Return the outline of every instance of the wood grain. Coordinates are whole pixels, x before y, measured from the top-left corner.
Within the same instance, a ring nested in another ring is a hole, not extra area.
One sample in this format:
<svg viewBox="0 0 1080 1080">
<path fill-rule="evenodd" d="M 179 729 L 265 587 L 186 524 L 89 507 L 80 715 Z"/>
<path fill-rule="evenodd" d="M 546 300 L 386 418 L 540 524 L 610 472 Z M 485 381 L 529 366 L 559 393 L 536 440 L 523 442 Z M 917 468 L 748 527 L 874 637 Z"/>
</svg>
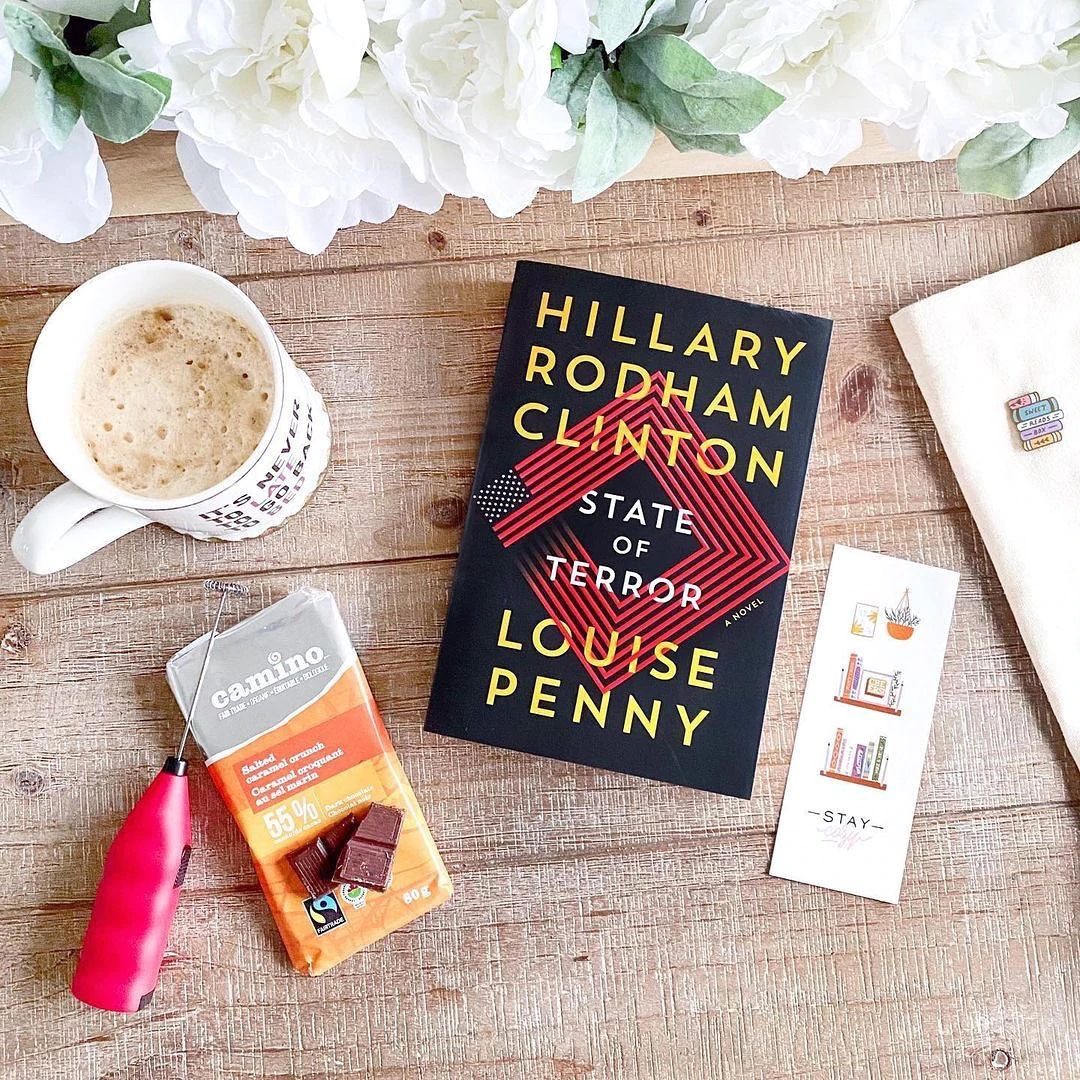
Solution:
<svg viewBox="0 0 1080 1080">
<path fill-rule="evenodd" d="M 1080 1075 L 1078 779 L 915 385 L 885 319 L 902 304 L 1080 237 L 1080 168 L 1071 163 L 1035 196 L 1014 205 L 960 195 L 948 164 L 851 169 L 793 185 L 767 173 L 623 184 L 583 207 L 553 194 L 508 223 L 453 199 L 432 219 L 401 213 L 388 225 L 348 230 L 318 259 L 243 237 L 230 220 L 188 213 L 118 219 L 85 243 L 62 249 L 18 228 L 0 230 L 0 515 L 4 533 L 58 477 L 33 440 L 21 393 L 31 345 L 46 316 L 72 286 L 116 261 L 153 257 L 187 258 L 231 275 L 253 297 L 327 398 L 336 429 L 332 468 L 310 506 L 281 533 L 239 545 L 201 545 L 158 528 L 131 536 L 61 576 L 33 580 L 0 553 L 0 632 L 23 626 L 27 647 L 0 653 L 0 925 L 8 940 L 0 965 L 0 1075 L 15 1080 L 54 1076 L 117 1080 L 345 1080 L 704 1080 L 716 1077 L 841 1080 L 1072 1080 Z M 754 797 L 748 803 L 426 735 L 421 726 L 515 256 L 523 254 L 833 315 L 836 327 L 792 568 Z M 66 991 L 106 845 L 181 724 L 161 674 L 166 658 L 205 628 L 210 611 L 199 580 L 240 575 L 253 587 L 252 609 L 306 582 L 334 590 L 457 887 L 453 902 L 318 980 L 290 973 L 241 842 L 202 769 L 192 771 L 197 849 L 153 1011 L 120 1019 L 81 1008 Z M 960 569 L 962 580 L 901 902 L 896 908 L 769 878 L 766 872 L 829 555 L 839 541 Z"/>
<path fill-rule="evenodd" d="M 112 215 L 116 218 L 197 210 L 201 208 L 184 179 L 175 155 L 175 135 L 165 132 L 150 132 L 134 142 L 126 144 L 100 143 L 101 155 L 108 173 L 113 197 Z M 770 171 L 770 166 L 746 153 L 730 157 L 703 151 L 678 152 L 659 131 L 651 149 L 642 162 L 623 179 L 629 181 L 765 172 Z M 913 155 L 892 145 L 882 130 L 872 125 L 865 125 L 863 145 L 844 160 L 844 167 L 913 161 Z M 0 212 L 0 226 L 17 224 Z"/>
</svg>

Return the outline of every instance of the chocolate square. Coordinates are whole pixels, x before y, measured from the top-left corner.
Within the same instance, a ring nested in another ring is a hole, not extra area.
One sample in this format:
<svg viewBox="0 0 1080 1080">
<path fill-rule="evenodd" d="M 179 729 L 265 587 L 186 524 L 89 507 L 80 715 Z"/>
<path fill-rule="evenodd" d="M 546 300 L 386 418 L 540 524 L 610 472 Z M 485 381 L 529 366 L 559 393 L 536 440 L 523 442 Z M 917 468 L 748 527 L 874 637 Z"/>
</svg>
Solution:
<svg viewBox="0 0 1080 1080">
<path fill-rule="evenodd" d="M 307 844 L 287 854 L 286 859 L 310 897 L 315 898 L 333 890 L 335 884 L 332 877 L 338 854 L 346 841 L 356 827 L 357 819 L 349 813 Z"/>
<path fill-rule="evenodd" d="M 353 835 L 360 839 L 392 848 L 396 848 L 403 820 L 403 810 L 381 803 L 372 803 L 364 817 L 360 821 Z"/>
<path fill-rule="evenodd" d="M 332 876 L 335 882 L 358 885 L 384 892 L 390 883 L 394 849 L 358 837 L 354 834 L 344 845 L 339 855 Z"/>
<path fill-rule="evenodd" d="M 287 854 L 286 858 L 295 874 L 311 898 L 316 898 L 332 890 L 335 884 L 328 878 L 332 865 L 327 848 L 320 836 L 309 843 Z"/>
</svg>

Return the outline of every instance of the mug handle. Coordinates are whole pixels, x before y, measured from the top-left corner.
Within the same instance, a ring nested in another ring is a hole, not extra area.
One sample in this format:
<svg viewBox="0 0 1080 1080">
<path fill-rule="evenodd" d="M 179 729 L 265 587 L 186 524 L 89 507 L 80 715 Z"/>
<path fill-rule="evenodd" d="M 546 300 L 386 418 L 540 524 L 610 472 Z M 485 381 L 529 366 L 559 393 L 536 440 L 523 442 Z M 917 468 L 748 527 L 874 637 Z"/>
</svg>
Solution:
<svg viewBox="0 0 1080 1080">
<path fill-rule="evenodd" d="M 70 566 L 122 536 L 148 524 L 149 519 L 134 511 L 113 505 L 88 494 L 70 481 L 48 493 L 28 513 L 15 530 L 11 543 L 13 554 L 20 564 L 32 573 L 40 575 L 50 574 Z"/>
</svg>

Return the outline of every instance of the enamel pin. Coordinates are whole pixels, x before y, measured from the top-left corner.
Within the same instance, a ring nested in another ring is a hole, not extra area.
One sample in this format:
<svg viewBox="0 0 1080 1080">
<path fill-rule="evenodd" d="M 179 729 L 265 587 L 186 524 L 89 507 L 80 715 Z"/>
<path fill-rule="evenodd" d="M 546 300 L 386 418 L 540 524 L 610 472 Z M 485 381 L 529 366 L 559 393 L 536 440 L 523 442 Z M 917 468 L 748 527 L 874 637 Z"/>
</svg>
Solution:
<svg viewBox="0 0 1080 1080">
<path fill-rule="evenodd" d="M 1032 391 L 1007 402 L 1021 441 L 1022 448 L 1026 451 L 1032 451 L 1061 441 L 1063 426 L 1062 420 L 1063 414 L 1055 397 L 1041 398 L 1037 391 Z"/>
</svg>

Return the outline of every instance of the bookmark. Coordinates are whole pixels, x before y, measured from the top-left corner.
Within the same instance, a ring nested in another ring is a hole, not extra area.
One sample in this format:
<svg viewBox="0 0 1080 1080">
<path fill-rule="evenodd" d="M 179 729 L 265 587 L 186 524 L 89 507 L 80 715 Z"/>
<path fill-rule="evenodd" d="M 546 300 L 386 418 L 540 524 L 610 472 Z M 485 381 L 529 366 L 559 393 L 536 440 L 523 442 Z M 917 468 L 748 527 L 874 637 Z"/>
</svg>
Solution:
<svg viewBox="0 0 1080 1080">
<path fill-rule="evenodd" d="M 959 576 L 953 571 L 838 545 L 834 550 L 817 629 L 769 873 L 776 876 L 893 903 L 898 902 L 914 813 Z"/>
</svg>

